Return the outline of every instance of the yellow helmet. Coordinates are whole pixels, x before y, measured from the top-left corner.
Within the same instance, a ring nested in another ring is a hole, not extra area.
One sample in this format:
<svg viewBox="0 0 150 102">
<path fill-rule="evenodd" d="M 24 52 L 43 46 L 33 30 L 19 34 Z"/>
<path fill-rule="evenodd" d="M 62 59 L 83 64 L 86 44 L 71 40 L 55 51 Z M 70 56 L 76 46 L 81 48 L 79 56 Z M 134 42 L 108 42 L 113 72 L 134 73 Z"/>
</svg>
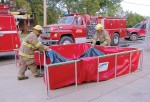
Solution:
<svg viewBox="0 0 150 102">
<path fill-rule="evenodd" d="M 39 25 L 35 25 L 37 26 L 33 27 L 33 29 L 41 31 L 44 29 Z"/>
<path fill-rule="evenodd" d="M 101 24 L 97 24 L 95 28 L 97 30 L 104 30 L 103 25 Z"/>
</svg>

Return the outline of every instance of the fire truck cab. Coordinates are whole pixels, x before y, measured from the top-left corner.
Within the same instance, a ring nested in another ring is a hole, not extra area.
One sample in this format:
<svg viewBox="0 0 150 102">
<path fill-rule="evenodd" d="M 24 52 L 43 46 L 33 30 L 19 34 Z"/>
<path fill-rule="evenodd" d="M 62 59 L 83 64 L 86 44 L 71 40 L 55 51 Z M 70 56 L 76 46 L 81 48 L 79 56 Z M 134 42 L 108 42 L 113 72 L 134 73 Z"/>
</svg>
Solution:
<svg viewBox="0 0 150 102">
<path fill-rule="evenodd" d="M 5 52 L 14 51 L 12 50 L 16 49 L 20 47 L 20 37 L 18 33 L 18 30 L 16 25 L 16 21 L 13 15 L 9 14 L 10 10 L 9 12 L 9 7 L 6 5 L 1 4 L 0 7 L 0 53 Z"/>
<path fill-rule="evenodd" d="M 141 21 L 143 22 L 138 23 L 134 26 L 131 28 L 127 28 L 127 34 L 126 39 L 128 39 L 132 41 L 136 41 L 138 38 L 145 37 L 147 32 L 146 31 L 146 21 Z"/>
<path fill-rule="evenodd" d="M 101 23 L 108 32 L 109 33 L 112 40 L 111 43 L 111 45 L 115 46 L 119 44 L 119 38 L 124 38 L 126 35 L 126 20 L 122 18 L 101 17 L 99 16 L 92 17 L 87 14 L 69 14 L 71 15 L 66 15 L 66 16 L 61 18 L 58 22 L 58 23 L 52 25 L 48 25 L 43 27 L 45 32 L 42 36 L 41 36 L 43 44 L 48 45 L 58 44 L 62 44 L 79 43 L 92 42 L 92 38 L 96 31 L 94 28 L 95 28 L 96 24 Z"/>
</svg>

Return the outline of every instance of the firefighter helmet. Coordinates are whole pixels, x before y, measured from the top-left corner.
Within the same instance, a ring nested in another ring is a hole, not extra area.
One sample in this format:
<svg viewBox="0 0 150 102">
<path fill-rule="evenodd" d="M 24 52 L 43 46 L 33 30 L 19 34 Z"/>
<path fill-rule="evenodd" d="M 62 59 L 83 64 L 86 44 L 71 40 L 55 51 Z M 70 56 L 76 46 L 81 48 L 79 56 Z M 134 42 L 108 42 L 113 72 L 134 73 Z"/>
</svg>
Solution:
<svg viewBox="0 0 150 102">
<path fill-rule="evenodd" d="M 37 26 L 33 27 L 33 29 L 40 31 L 44 30 L 43 29 L 40 25 L 35 25 Z"/>
<path fill-rule="evenodd" d="M 101 24 L 97 24 L 95 28 L 97 30 L 104 30 L 103 25 Z"/>
</svg>

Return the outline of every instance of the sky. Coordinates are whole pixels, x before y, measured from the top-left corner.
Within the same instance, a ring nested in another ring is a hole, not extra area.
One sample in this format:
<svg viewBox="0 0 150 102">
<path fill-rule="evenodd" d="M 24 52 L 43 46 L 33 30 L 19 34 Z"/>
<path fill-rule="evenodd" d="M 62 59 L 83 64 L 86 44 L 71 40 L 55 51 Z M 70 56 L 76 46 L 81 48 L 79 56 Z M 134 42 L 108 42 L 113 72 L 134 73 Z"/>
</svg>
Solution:
<svg viewBox="0 0 150 102">
<path fill-rule="evenodd" d="M 123 3 L 122 1 L 121 5 L 123 8 L 123 10 L 128 11 L 126 10 L 130 11 L 135 12 L 141 15 L 146 16 L 150 16 L 150 0 L 123 0 Z"/>
</svg>

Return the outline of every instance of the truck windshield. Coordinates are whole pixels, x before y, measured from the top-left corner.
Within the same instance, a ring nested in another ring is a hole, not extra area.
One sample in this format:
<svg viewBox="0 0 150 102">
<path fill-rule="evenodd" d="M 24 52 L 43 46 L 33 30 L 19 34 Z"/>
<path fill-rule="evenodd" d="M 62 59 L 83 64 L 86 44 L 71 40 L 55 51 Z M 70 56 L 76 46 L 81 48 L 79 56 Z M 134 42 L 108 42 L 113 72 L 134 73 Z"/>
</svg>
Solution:
<svg viewBox="0 0 150 102">
<path fill-rule="evenodd" d="M 61 18 L 58 22 L 58 24 L 71 24 L 73 21 L 74 17 L 72 16 L 68 17 L 65 17 Z"/>
<path fill-rule="evenodd" d="M 137 24 L 131 28 L 139 28 L 143 25 L 140 23 Z"/>
</svg>

